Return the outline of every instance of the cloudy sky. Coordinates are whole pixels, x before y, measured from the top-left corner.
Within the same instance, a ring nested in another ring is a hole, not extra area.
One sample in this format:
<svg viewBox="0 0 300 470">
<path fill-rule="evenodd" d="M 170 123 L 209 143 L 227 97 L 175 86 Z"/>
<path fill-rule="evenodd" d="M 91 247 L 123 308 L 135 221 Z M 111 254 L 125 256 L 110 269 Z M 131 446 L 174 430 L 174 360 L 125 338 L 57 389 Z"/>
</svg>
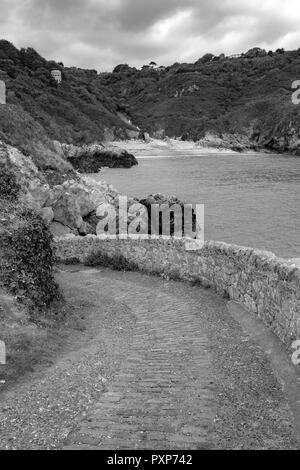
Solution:
<svg viewBox="0 0 300 470">
<path fill-rule="evenodd" d="M 102 71 L 108 71 L 121 62 L 140 66 L 153 60 L 162 65 L 169 65 L 175 62 L 194 61 L 207 52 L 228 54 L 241 52 L 255 46 L 273 50 L 278 47 L 293 49 L 300 47 L 300 0 L 0 0 L 0 37 L 10 40 L 18 47 L 31 46 L 48 59 L 63 61 L 65 65 L 92 68 Z"/>
</svg>

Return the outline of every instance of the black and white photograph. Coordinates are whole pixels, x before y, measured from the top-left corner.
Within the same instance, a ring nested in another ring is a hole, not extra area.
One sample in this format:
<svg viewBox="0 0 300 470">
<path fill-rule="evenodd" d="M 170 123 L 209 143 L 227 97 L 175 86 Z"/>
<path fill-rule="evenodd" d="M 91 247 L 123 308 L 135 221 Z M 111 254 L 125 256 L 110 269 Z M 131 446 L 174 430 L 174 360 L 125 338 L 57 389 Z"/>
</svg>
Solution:
<svg viewBox="0 0 300 470">
<path fill-rule="evenodd" d="M 100 451 L 98 465 L 145 469 L 162 465 L 183 467 L 204 465 L 203 458 L 208 451 L 299 451 L 300 447 L 300 0 L 0 0 L 0 451 Z"/>
</svg>

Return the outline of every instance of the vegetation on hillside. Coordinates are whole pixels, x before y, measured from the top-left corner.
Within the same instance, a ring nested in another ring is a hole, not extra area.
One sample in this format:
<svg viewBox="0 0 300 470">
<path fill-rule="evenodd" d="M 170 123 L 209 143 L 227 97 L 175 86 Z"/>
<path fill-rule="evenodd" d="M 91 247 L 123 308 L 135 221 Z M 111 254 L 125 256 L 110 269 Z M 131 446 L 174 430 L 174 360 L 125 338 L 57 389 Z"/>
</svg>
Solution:
<svg viewBox="0 0 300 470">
<path fill-rule="evenodd" d="M 62 174 L 72 172 L 72 167 L 57 151 L 53 142 L 48 136 L 43 127 L 36 121 L 32 117 L 29 113 L 25 112 L 20 105 L 8 105 L 4 106 L 0 106 L 0 140 L 8 144 L 16 147 L 26 155 L 30 155 L 39 170 L 45 171 L 50 170 L 55 170 Z"/>
<path fill-rule="evenodd" d="M 150 133 L 164 129 L 167 135 L 197 140 L 203 137 L 206 132 L 225 133 L 239 133 L 248 135 L 250 139 L 264 147 L 280 151 L 289 150 L 294 141 L 300 136 L 300 108 L 292 103 L 292 82 L 300 77 L 300 50 L 285 52 L 282 48 L 274 52 L 255 48 L 238 57 L 227 57 L 223 54 L 218 57 L 208 54 L 193 64 L 175 64 L 162 70 L 150 68 L 138 70 L 127 65 L 118 66 L 112 74 L 107 74 L 100 80 L 103 86 L 111 90 L 111 94 L 118 98 L 119 104 L 131 117 L 134 123 Z"/>
<path fill-rule="evenodd" d="M 8 106 L 0 107 L 0 138 L 34 155 L 40 167 L 56 166 L 54 140 L 79 145 L 100 142 L 105 138 L 129 138 L 137 129 L 129 123 L 129 119 L 143 131 L 159 137 L 164 135 L 196 140 L 203 138 L 207 133 L 244 135 L 257 147 L 300 154 L 300 108 L 292 103 L 292 82 L 300 78 L 300 50 L 286 51 L 279 49 L 275 52 L 254 48 L 238 57 L 221 55 L 217 57 L 209 53 L 194 63 L 174 64 L 168 67 L 156 67 L 155 62 L 138 70 L 125 64 L 118 65 L 112 73 L 99 73 L 95 70 L 85 70 L 77 68 L 67 68 L 61 63 L 46 60 L 31 48 L 19 50 L 3 39 L 0 43 L 0 77 L 6 81 Z M 62 71 L 62 82 L 59 86 L 51 75 L 53 68 Z"/>
<path fill-rule="evenodd" d="M 16 296 L 18 300 L 34 308 L 42 308 L 49 307 L 52 301 L 58 298 L 58 287 L 53 278 L 53 255 L 51 243 L 52 237 L 49 231 L 40 217 L 31 210 L 21 205 L 12 205 L 0 199 L 0 215 L 1 219 L 0 236 L 0 285 L 9 292 Z"/>
<path fill-rule="evenodd" d="M 14 45 L 5 40 L 0 40 L 0 78 L 5 80 L 7 87 L 7 104 L 15 105 L 15 109 L 21 106 L 44 131 L 48 138 L 78 145 L 103 140 L 106 128 L 115 130 L 120 137 L 125 136 L 125 129 L 132 128 L 117 116 L 118 102 L 101 83 L 100 77 L 95 70 L 86 70 L 75 68 L 64 68 L 63 64 L 52 61 L 48 61 L 42 57 L 32 48 L 18 50 Z M 62 82 L 59 86 L 51 75 L 53 69 L 62 70 Z M 0 122 L 0 132 L 6 133 L 2 122 Z"/>
<path fill-rule="evenodd" d="M 52 237 L 48 229 L 40 217 L 33 211 L 21 203 L 18 198 L 20 190 L 14 171 L 5 161 L 1 160 L 0 167 L 0 286 L 15 296 L 18 300 L 35 309 L 48 307 L 54 299 L 58 298 L 59 292 L 53 277 L 53 266 Z"/>
</svg>

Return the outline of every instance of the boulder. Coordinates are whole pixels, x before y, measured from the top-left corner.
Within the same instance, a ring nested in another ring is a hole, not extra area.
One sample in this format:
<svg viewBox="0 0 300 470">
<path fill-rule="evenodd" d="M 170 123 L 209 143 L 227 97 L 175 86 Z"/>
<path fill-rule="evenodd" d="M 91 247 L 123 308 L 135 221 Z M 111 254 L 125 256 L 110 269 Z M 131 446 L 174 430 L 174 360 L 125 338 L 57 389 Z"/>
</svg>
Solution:
<svg viewBox="0 0 300 470">
<path fill-rule="evenodd" d="M 46 207 L 54 206 L 60 198 L 61 198 L 65 191 L 64 187 L 61 185 L 56 185 L 50 190 L 48 198 L 45 204 Z"/>
<path fill-rule="evenodd" d="M 166 135 L 165 130 L 163 129 L 159 129 L 161 130 L 157 130 L 153 132 L 153 138 L 161 140 L 165 139 Z"/>
<path fill-rule="evenodd" d="M 52 208 L 50 207 L 45 207 L 41 209 L 40 214 L 42 218 L 46 224 L 46 225 L 50 225 L 54 218 L 54 213 Z"/>
<path fill-rule="evenodd" d="M 89 177 L 83 175 L 82 180 L 82 181 L 92 203 L 93 207 L 92 211 L 88 212 L 90 213 L 94 210 L 101 204 L 107 200 L 106 195 L 111 191 L 106 183 L 97 181 Z"/>
<path fill-rule="evenodd" d="M 126 129 L 125 131 L 128 138 L 129 139 L 138 139 L 140 134 L 140 131 L 138 130 Z"/>
<path fill-rule="evenodd" d="M 0 143 L 0 157 L 1 161 L 6 161 L 13 170 L 15 174 L 17 182 L 21 189 L 22 195 L 22 199 L 31 207 L 36 210 L 40 210 L 45 205 L 50 193 L 50 188 L 43 176 L 38 170 L 29 156 L 25 156 L 17 149 L 1 142 Z"/>
<path fill-rule="evenodd" d="M 87 222 L 83 221 L 82 225 L 80 226 L 79 231 L 78 229 L 80 235 L 85 236 L 90 234 L 94 235 L 96 234 L 96 230 L 95 227 Z"/>
<path fill-rule="evenodd" d="M 96 211 L 94 211 L 90 214 L 85 218 L 84 217 L 84 222 L 88 223 L 93 229 L 96 233 L 96 228 L 99 221 L 99 219 L 96 215 Z"/>
<path fill-rule="evenodd" d="M 82 217 L 86 216 L 90 213 L 96 208 L 96 204 L 87 188 L 82 183 L 73 181 L 66 181 L 63 185 L 65 191 L 72 195 L 74 199 L 78 205 L 80 209 L 80 213 Z"/>
<path fill-rule="evenodd" d="M 60 237 L 73 234 L 74 235 L 76 235 L 76 232 L 68 227 L 58 222 L 55 222 L 55 221 L 51 223 L 49 227 L 51 234 L 52 232 L 53 237 Z"/>
<path fill-rule="evenodd" d="M 54 220 L 63 224 L 71 228 L 75 228 L 77 229 L 82 225 L 83 221 L 81 214 L 81 210 L 79 205 L 72 194 L 65 192 L 59 199 L 53 207 L 54 216 Z"/>
<path fill-rule="evenodd" d="M 50 187 L 46 184 L 42 184 L 40 180 L 36 179 L 30 181 L 27 187 L 28 193 L 24 195 L 24 198 L 31 206 L 32 207 L 36 209 L 42 208 L 46 203 L 49 197 L 50 191 Z"/>
<path fill-rule="evenodd" d="M 139 203 L 146 207 L 148 214 L 148 233 L 155 235 L 170 234 L 172 236 L 191 236 L 190 227 L 185 227 L 185 222 L 189 215 L 189 208 L 184 206 L 186 204 L 175 196 L 169 196 L 159 193 L 155 194 L 152 194 L 145 198 L 139 201 Z M 152 211 L 152 205 L 157 205 L 161 207 L 161 211 L 166 213 L 170 218 L 170 227 L 163 227 L 162 222 L 162 218 L 157 218 L 159 219 L 151 221 Z M 196 223 L 196 216 L 193 209 L 190 214 L 191 220 L 191 224 L 194 234 L 197 228 Z M 181 211 L 177 213 L 170 211 L 170 208 L 175 205 L 180 207 Z M 179 226 L 179 232 L 176 230 Z"/>
</svg>

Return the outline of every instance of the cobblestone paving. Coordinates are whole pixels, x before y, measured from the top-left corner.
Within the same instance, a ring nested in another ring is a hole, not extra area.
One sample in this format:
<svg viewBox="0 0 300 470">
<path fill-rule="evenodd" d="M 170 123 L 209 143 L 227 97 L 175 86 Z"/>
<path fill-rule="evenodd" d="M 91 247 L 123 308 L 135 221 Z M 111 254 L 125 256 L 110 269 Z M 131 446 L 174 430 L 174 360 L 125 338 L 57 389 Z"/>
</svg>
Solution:
<svg viewBox="0 0 300 470">
<path fill-rule="evenodd" d="M 289 397 L 291 388 L 279 379 L 282 369 L 273 369 L 274 359 L 270 357 L 269 342 L 266 349 L 255 341 L 255 336 L 265 337 L 261 323 L 250 334 L 240 323 L 240 313 L 234 317 L 229 313 L 227 300 L 210 290 L 180 282 L 169 281 L 139 273 L 112 271 L 108 269 L 92 269 L 82 266 L 65 266 L 57 271 L 57 278 L 69 309 L 74 309 L 74 316 L 80 320 L 75 330 L 70 330 L 63 347 L 50 359 L 49 367 L 35 368 L 6 392 L 0 393 L 0 449 L 111 449 L 115 450 L 130 449 L 170 450 L 183 449 L 299 449 L 299 437 Z M 297 375 L 293 374 L 289 378 L 295 391 L 293 398 L 299 401 Z M 291 361 L 287 355 L 284 360 Z M 246 320 L 249 314 L 244 312 Z"/>
<path fill-rule="evenodd" d="M 129 354 L 125 359 L 123 365 L 99 403 L 92 409 L 77 431 L 71 433 L 65 443 L 66 449 L 191 449 L 207 449 L 214 446 L 211 441 L 212 429 L 215 413 L 214 385 L 208 339 L 204 333 L 199 314 L 199 307 L 187 295 L 175 296 L 167 293 L 163 283 L 154 281 L 155 286 L 147 276 L 143 282 L 134 283 L 138 278 L 138 274 L 134 274 L 128 282 L 114 279 L 113 285 L 110 278 L 101 277 L 101 291 L 106 294 L 112 291 L 115 299 L 129 307 L 136 317 L 135 333 Z"/>
<path fill-rule="evenodd" d="M 135 317 L 135 321 L 126 351 L 116 364 L 116 368 L 104 390 L 90 406 L 87 413 L 78 419 L 59 448 L 80 450 L 85 449 L 123 450 L 130 449 L 170 450 L 207 449 L 296 449 L 299 444 L 293 416 L 281 383 L 272 367 L 268 356 L 229 314 L 226 300 L 210 290 L 180 282 L 169 281 L 139 273 L 111 271 L 107 269 L 93 269 L 75 266 L 68 269 L 67 277 L 73 286 L 77 285 L 88 293 L 93 293 L 93 303 L 109 299 L 115 307 L 112 317 L 120 310 L 126 311 L 130 318 Z"/>
</svg>

